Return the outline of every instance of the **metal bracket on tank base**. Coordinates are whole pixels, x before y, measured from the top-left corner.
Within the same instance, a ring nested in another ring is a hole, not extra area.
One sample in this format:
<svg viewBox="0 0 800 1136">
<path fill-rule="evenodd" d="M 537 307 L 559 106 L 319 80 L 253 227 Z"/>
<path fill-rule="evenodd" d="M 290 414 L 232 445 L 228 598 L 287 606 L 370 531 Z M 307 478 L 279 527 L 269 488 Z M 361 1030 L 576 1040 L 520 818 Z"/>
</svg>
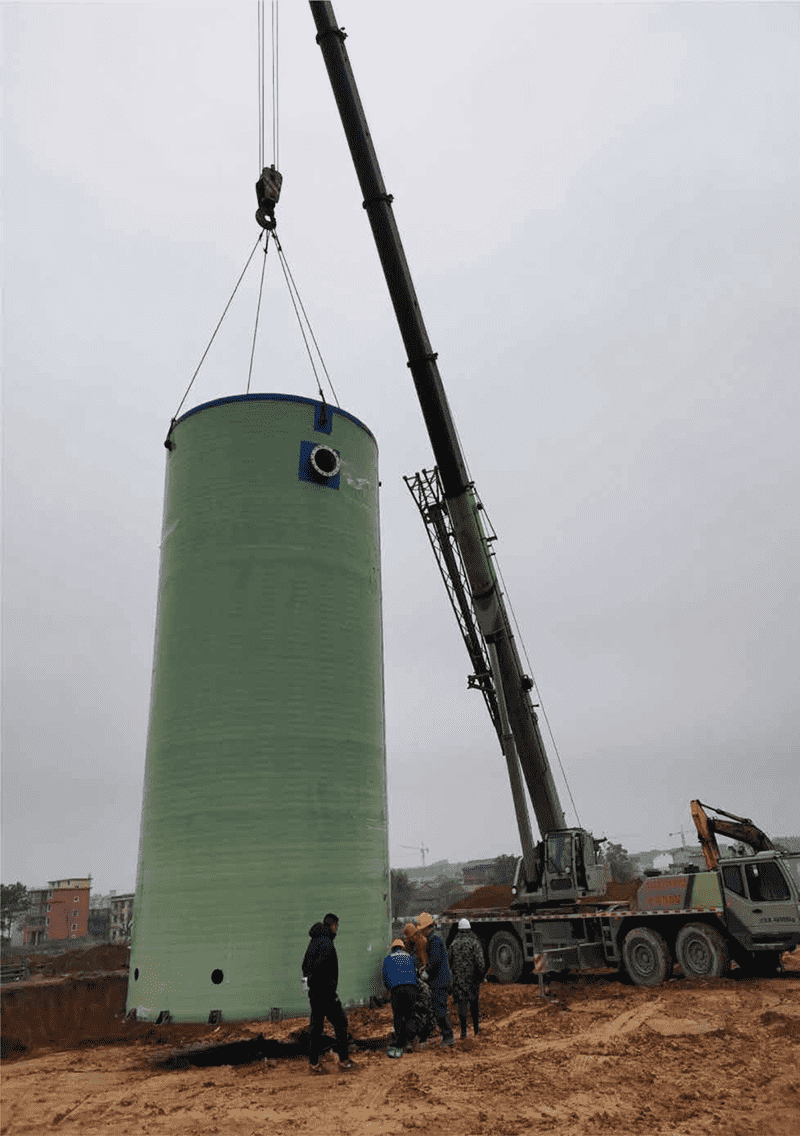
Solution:
<svg viewBox="0 0 800 1136">
<path fill-rule="evenodd" d="M 280 1023 L 282 1020 L 282 1013 L 281 1008 L 277 1007 L 271 1007 L 269 1014 L 269 1021 L 271 1022 Z"/>
<path fill-rule="evenodd" d="M 215 1025 L 221 1023 L 222 1019 L 222 1011 L 217 1009 L 209 1012 L 208 1020 L 208 1024 Z"/>
<path fill-rule="evenodd" d="M 156 1019 L 156 1024 L 169 1024 L 172 1020 L 172 1015 L 170 1011 L 166 1010 L 162 1010 L 158 1015 Z"/>
</svg>

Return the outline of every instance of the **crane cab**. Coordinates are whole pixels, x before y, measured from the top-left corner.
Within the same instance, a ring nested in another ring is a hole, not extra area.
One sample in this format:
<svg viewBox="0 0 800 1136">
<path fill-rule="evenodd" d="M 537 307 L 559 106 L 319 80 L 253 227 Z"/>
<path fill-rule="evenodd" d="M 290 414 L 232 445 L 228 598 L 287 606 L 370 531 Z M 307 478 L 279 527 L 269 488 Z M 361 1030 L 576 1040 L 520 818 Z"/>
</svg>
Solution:
<svg viewBox="0 0 800 1136">
<path fill-rule="evenodd" d="M 608 876 L 608 867 L 598 861 L 598 843 L 588 831 L 576 827 L 550 832 L 536 847 L 533 880 L 525 880 L 521 861 L 515 886 L 516 898 L 515 905 L 572 903 L 587 895 L 598 896 L 605 893 Z"/>
</svg>

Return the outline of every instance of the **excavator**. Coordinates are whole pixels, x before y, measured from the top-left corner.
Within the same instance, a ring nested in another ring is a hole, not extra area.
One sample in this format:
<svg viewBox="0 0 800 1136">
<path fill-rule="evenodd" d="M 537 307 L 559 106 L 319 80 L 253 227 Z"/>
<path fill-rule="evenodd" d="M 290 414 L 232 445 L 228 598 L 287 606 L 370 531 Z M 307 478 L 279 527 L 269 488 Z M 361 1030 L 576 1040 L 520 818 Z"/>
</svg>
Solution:
<svg viewBox="0 0 800 1136">
<path fill-rule="evenodd" d="M 492 530 L 467 467 L 413 282 L 345 45 L 346 33 L 337 23 L 331 2 L 310 1 L 320 47 L 337 105 L 437 465 L 405 479 L 420 512 L 474 670 L 467 680 L 484 698 L 506 762 L 522 852 L 512 899 L 505 908 L 460 910 L 439 917 L 445 935 L 454 935 L 458 918 L 466 915 L 483 943 L 492 972 L 500 982 L 516 982 L 527 967 L 540 971 L 615 967 L 639 985 L 654 986 L 667 979 L 676 961 L 687 976 L 710 977 L 724 974 L 733 958 L 740 966 L 766 973 L 778 970 L 782 953 L 800 944 L 800 856 L 779 851 L 751 821 L 712 808 L 719 816 L 710 819 L 699 800 L 691 804 L 708 870 L 647 877 L 630 900 L 621 900 L 609 892 L 609 871 L 599 855 L 601 843 L 583 828 L 567 826 L 531 696 L 534 683 L 524 671 L 495 568 Z M 721 857 L 716 833 L 748 844 L 753 852 L 731 860 Z M 530 798 L 541 839 L 534 839 L 527 803 Z"/>
<path fill-rule="evenodd" d="M 740 817 L 709 805 L 705 805 L 698 800 L 693 800 L 690 807 L 691 815 L 697 831 L 705 863 L 710 871 L 718 866 L 721 854 L 716 838 L 719 834 L 748 845 L 757 853 L 772 851 L 775 847 L 769 837 L 749 819 Z M 716 817 L 708 817 L 706 810 L 710 810 L 718 814 Z"/>
</svg>

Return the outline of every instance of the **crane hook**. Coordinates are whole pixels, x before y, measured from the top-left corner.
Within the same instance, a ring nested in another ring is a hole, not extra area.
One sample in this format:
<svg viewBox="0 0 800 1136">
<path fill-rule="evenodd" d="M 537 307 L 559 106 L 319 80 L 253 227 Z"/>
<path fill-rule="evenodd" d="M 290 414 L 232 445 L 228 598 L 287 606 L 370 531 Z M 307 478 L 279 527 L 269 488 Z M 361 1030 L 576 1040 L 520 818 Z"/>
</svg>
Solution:
<svg viewBox="0 0 800 1136">
<path fill-rule="evenodd" d="M 282 176 L 273 164 L 269 167 L 265 167 L 255 185 L 258 205 L 255 217 L 261 227 L 269 231 L 274 230 L 276 225 L 274 211 L 279 199 L 282 185 Z"/>
</svg>

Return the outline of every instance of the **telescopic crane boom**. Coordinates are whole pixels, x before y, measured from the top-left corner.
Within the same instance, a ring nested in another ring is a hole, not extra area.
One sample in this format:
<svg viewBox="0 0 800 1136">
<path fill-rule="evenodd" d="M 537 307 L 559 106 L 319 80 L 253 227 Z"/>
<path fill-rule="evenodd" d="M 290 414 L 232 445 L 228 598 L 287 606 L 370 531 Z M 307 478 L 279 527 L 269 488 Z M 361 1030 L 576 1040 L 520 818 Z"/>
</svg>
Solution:
<svg viewBox="0 0 800 1136">
<path fill-rule="evenodd" d="M 452 534 L 464 565 L 474 617 L 487 649 L 499 713 L 501 741 L 509 767 L 528 880 L 534 876 L 534 852 L 530 828 L 522 814 L 520 767 L 542 836 L 567 827 L 530 695 L 532 683 L 522 667 L 480 517 L 480 505 L 469 476 L 437 365 L 437 356 L 431 347 L 392 210 L 392 197 L 386 190 L 344 43 L 345 33 L 337 25 L 331 3 L 312 0 L 310 5 L 317 29 L 317 41 L 321 49 L 362 192 L 363 202 L 373 233 L 437 465 Z"/>
</svg>

